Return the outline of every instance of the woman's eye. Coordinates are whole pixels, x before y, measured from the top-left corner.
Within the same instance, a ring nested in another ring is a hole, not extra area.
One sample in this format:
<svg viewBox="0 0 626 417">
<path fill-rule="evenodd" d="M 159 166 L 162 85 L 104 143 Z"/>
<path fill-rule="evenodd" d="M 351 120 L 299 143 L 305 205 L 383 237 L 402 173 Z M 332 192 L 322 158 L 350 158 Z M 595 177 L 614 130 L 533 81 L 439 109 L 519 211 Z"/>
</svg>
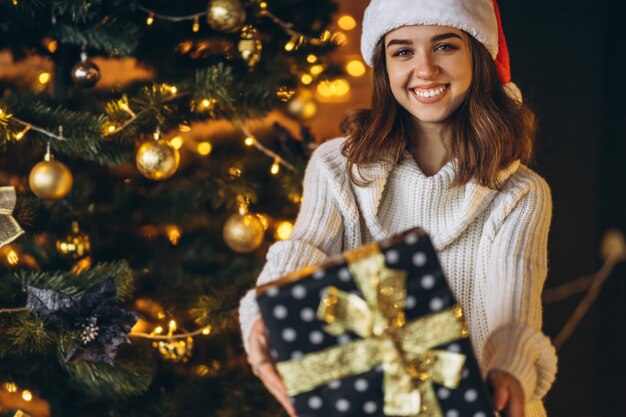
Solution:
<svg viewBox="0 0 626 417">
<path fill-rule="evenodd" d="M 410 50 L 406 49 L 401 49 L 397 51 L 393 54 L 394 58 L 396 56 L 402 57 L 409 56 L 411 52 Z"/>
<path fill-rule="evenodd" d="M 456 46 L 449 44 L 440 44 L 435 47 L 435 51 L 451 51 L 457 49 Z"/>
</svg>

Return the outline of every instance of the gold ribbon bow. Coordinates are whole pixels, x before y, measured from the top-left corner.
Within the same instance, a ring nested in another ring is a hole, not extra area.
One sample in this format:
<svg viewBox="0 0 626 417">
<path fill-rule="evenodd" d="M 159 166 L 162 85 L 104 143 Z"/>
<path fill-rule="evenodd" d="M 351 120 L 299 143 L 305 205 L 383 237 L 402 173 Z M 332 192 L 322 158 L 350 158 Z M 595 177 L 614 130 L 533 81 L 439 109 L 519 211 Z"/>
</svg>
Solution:
<svg viewBox="0 0 626 417">
<path fill-rule="evenodd" d="M 0 247 L 1 247 L 11 242 L 24 233 L 24 232 L 12 215 L 16 202 L 16 195 L 14 187 L 0 187 Z"/>
<path fill-rule="evenodd" d="M 442 413 L 432 386 L 433 381 L 449 388 L 457 388 L 465 360 L 465 355 L 431 348 L 468 336 L 461 310 L 458 306 L 405 323 L 404 302 L 406 298 L 406 271 L 385 268 L 384 258 L 377 245 L 373 244 L 356 249 L 345 254 L 351 272 L 365 299 L 329 286 L 319 306 L 317 317 L 329 323 L 324 330 L 336 336 L 350 330 L 363 338 L 341 346 L 337 346 L 309 354 L 300 359 L 280 362 L 277 366 L 290 396 L 307 392 L 331 381 L 366 372 L 381 364 L 384 372 L 384 411 L 386 415 L 401 416 L 440 417 Z"/>
</svg>

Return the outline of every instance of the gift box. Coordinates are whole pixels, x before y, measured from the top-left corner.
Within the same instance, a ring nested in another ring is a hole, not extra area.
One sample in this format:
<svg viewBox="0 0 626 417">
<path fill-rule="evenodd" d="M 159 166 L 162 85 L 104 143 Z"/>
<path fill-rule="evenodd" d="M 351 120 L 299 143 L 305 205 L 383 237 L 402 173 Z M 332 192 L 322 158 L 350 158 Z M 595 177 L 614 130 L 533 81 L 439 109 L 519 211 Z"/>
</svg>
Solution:
<svg viewBox="0 0 626 417">
<path fill-rule="evenodd" d="M 257 300 L 267 329 L 271 355 L 293 401 L 299 417 L 328 416 L 411 416 L 436 417 L 494 417 L 468 335 L 461 309 L 449 289 L 430 239 L 422 229 L 413 229 L 383 241 L 351 250 L 321 265 L 304 268 L 257 289 Z"/>
</svg>

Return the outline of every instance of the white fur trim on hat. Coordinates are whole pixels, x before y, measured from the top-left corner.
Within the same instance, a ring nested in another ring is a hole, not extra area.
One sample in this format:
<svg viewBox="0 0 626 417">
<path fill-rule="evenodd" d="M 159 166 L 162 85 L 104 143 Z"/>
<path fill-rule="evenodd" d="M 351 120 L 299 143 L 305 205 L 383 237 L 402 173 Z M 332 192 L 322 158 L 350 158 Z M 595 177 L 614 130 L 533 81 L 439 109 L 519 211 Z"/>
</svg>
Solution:
<svg viewBox="0 0 626 417">
<path fill-rule="evenodd" d="M 361 51 L 365 62 L 371 67 L 373 63 L 373 55 L 376 45 L 381 38 L 389 32 L 400 27 L 410 25 L 425 25 L 448 26 L 466 31 L 485 46 L 495 60 L 498 52 L 498 26 L 493 4 L 493 0 L 372 0 L 365 11 L 362 26 Z"/>
</svg>

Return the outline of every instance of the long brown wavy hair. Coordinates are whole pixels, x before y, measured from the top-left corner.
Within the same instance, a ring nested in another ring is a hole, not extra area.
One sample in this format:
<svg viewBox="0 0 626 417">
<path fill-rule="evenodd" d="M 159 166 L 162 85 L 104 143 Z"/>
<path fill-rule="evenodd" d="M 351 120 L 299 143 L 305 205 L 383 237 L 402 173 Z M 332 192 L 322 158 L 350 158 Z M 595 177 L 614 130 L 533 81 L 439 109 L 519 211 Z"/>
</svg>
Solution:
<svg viewBox="0 0 626 417">
<path fill-rule="evenodd" d="M 491 56 L 484 46 L 468 34 L 472 61 L 472 82 L 466 99 L 448 119 L 442 134 L 449 137 L 449 142 L 445 142 L 457 164 L 457 172 L 454 185 L 463 185 L 474 179 L 483 186 L 499 188 L 498 173 L 517 159 L 526 164 L 531 162 L 536 124 L 534 113 L 525 105 L 508 96 L 501 83 Z M 345 118 L 341 124 L 341 130 L 348 137 L 342 147 L 342 153 L 347 159 L 347 167 L 352 182 L 360 186 L 366 186 L 371 180 L 362 175 L 361 168 L 375 162 L 398 163 L 405 149 L 411 152 L 418 135 L 413 118 L 394 98 L 388 80 L 384 42 L 380 40 L 376 47 L 373 59 L 372 109 L 359 110 Z M 353 170 L 354 165 L 357 169 L 358 179 Z"/>
</svg>

